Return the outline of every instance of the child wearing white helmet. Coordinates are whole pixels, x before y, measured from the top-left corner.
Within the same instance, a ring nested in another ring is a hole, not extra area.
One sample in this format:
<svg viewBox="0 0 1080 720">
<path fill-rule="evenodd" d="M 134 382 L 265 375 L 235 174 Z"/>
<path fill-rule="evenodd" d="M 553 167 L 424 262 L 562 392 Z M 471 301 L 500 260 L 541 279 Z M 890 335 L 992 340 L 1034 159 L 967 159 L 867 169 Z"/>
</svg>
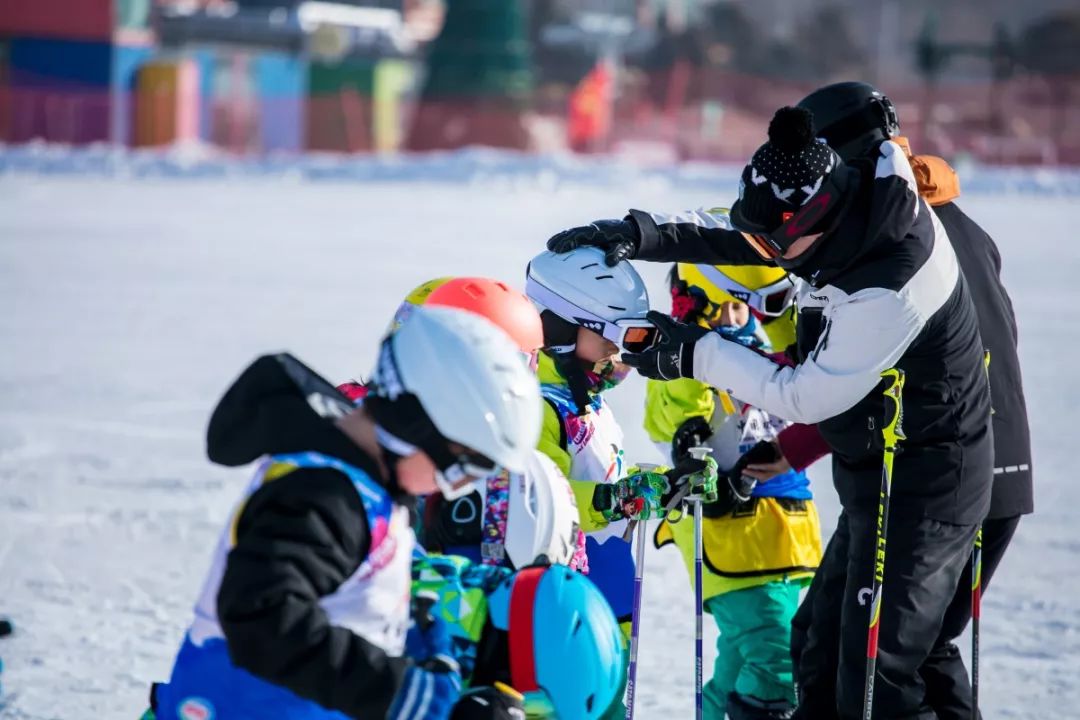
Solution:
<svg viewBox="0 0 1080 720">
<path fill-rule="evenodd" d="M 421 499 L 417 536 L 426 551 L 461 556 L 478 563 L 520 568 L 539 560 L 578 568 L 584 561 L 584 538 L 579 529 L 577 508 L 571 488 L 558 468 L 544 455 L 534 450 L 523 473 L 500 472 L 475 485 L 469 493 L 449 501 L 437 493 Z M 543 340 L 541 322 L 535 307 L 525 295 L 501 281 L 480 277 L 441 277 L 424 282 L 409 292 L 395 313 L 390 330 L 398 328 L 418 306 L 437 306 L 466 310 L 487 319 L 511 336 L 533 372 Z M 356 381 L 340 384 L 337 389 L 354 401 L 362 401 L 368 389 Z"/>
<path fill-rule="evenodd" d="M 523 473 L 499 473 L 488 478 L 467 495 L 450 501 L 436 495 L 425 500 L 419 534 L 423 546 L 430 551 L 458 555 L 483 564 L 521 568 L 538 560 L 577 568 L 584 560 L 584 538 L 579 529 L 577 509 L 572 491 L 563 474 L 546 456 L 534 450 Z M 408 316 L 416 306 L 441 306 L 467 310 L 487 319 L 508 333 L 517 344 L 525 360 L 534 372 L 543 340 L 541 320 L 534 306 L 524 294 L 500 281 L 475 277 L 445 277 L 425 282 L 410 292 L 395 315 L 395 319 Z"/>
<path fill-rule="evenodd" d="M 617 361 L 621 350 L 639 352 L 653 344 L 658 330 L 644 318 L 650 307 L 644 283 L 628 261 L 611 268 L 604 265 L 602 252 L 594 248 L 581 248 L 565 254 L 544 252 L 532 259 L 527 270 L 526 293 L 540 309 L 544 332 L 544 350 L 539 361 L 539 375 L 545 406 L 539 449 L 551 458 L 569 480 L 576 496 L 582 527 L 585 531 L 590 578 L 597 584 L 625 629 L 632 618 L 634 562 L 630 544 L 623 538 L 628 520 L 660 516 L 690 484 L 698 484 L 704 494 L 715 491 L 715 462 L 689 460 L 670 470 L 640 471 L 629 464 L 624 457 L 622 432 L 602 394 L 626 377 L 626 368 Z"/>
<path fill-rule="evenodd" d="M 364 404 L 356 406 L 290 354 L 264 356 L 251 365 L 225 394 L 211 418 L 207 436 L 209 457 L 218 464 L 237 466 L 260 460 L 252 479 L 223 531 L 169 682 L 155 688 L 156 714 L 159 719 L 272 717 L 283 720 L 342 720 L 346 718 L 449 718 L 460 695 L 461 679 L 443 624 L 409 626 L 413 534 L 408 522 L 411 498 L 438 490 L 448 497 L 457 497 L 500 468 L 520 473 L 528 463 L 539 432 L 541 405 L 537 384 L 509 337 L 487 321 L 460 310 L 419 307 L 398 331 L 384 339 Z"/>
</svg>

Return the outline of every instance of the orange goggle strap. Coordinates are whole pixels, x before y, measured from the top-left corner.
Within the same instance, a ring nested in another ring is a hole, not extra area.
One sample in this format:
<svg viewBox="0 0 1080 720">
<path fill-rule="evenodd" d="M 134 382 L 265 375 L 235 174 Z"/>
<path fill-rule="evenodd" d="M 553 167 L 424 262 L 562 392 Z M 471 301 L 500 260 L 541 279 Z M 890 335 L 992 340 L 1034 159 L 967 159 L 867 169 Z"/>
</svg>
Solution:
<svg viewBox="0 0 1080 720">
<path fill-rule="evenodd" d="M 783 255 L 797 239 L 814 231 L 826 232 L 835 227 L 843 216 L 845 207 L 841 207 L 848 187 L 847 176 L 843 173 L 844 167 L 824 178 L 820 187 L 803 205 L 793 212 L 783 214 L 781 225 L 770 232 L 756 232 L 752 229 L 738 228 L 743 237 L 763 259 L 775 259 Z M 833 218 L 828 228 L 821 227 L 822 222 L 829 218 Z"/>
<path fill-rule="evenodd" d="M 761 235 L 740 231 L 745 241 L 757 252 L 759 256 L 766 260 L 772 260 L 779 256 L 780 252 L 771 245 L 763 234 Z"/>
<path fill-rule="evenodd" d="M 509 648 L 511 677 L 514 688 L 523 694 L 540 690 L 536 677 L 534 645 L 534 614 L 535 600 L 540 582 L 545 571 L 546 567 L 532 567 L 519 571 L 511 589 L 509 619 Z"/>
</svg>

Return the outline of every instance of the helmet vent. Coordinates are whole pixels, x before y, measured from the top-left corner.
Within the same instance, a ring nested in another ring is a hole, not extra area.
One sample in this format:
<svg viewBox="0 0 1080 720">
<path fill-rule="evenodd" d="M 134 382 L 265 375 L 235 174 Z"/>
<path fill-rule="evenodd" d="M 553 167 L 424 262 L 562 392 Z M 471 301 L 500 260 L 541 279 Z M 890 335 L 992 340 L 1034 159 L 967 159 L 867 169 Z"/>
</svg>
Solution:
<svg viewBox="0 0 1080 720">
<path fill-rule="evenodd" d="M 595 277 L 596 280 L 610 279 L 614 279 L 613 275 L 608 274 L 606 275 L 600 275 Z"/>
<path fill-rule="evenodd" d="M 581 267 L 582 270 L 588 269 L 592 267 L 599 267 L 599 263 L 591 263 Z"/>
<path fill-rule="evenodd" d="M 607 307 L 614 310 L 621 311 L 626 311 L 625 307 L 616 306 L 612 305 L 608 305 Z"/>
<path fill-rule="evenodd" d="M 590 694 L 586 700 L 586 708 L 587 712 L 592 713 L 593 707 L 595 700 L 595 694 Z"/>
</svg>

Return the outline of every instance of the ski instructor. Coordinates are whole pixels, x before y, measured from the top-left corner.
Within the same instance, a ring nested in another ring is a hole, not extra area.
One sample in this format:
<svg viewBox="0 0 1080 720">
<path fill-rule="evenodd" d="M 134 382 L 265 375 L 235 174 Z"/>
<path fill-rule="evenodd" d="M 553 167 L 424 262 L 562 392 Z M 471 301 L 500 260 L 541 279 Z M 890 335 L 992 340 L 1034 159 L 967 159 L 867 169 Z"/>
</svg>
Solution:
<svg viewBox="0 0 1080 720">
<path fill-rule="evenodd" d="M 1000 278 L 1001 258 L 994 240 L 954 203 L 961 190 L 954 170 L 940 157 L 908 154 L 922 195 L 946 230 L 976 306 L 983 342 L 991 355 L 989 371 L 993 412 L 994 452 L 994 479 L 989 513 L 982 525 L 982 588 L 987 588 L 1017 529 L 1022 516 L 1034 512 L 1031 442 L 1017 343 L 1019 334 L 1011 300 Z M 841 82 L 819 88 L 798 103 L 814 113 L 816 134 L 847 160 L 873 154 L 880 143 L 889 138 L 906 147 L 906 140 L 900 136 L 900 120 L 890 99 L 871 85 L 860 82 Z M 940 720 L 967 720 L 972 717 L 972 693 L 963 659 L 954 642 L 971 619 L 971 567 L 968 563 L 946 615 L 939 639 L 920 671 L 927 688 L 929 701 Z M 820 658 L 809 657 L 804 664 L 800 652 L 811 622 L 810 603 L 792 621 L 792 650 L 797 668 L 803 668 L 810 680 L 822 671 L 814 665 Z M 810 593 L 840 579 L 818 574 Z"/>
<path fill-rule="evenodd" d="M 601 221 L 557 234 L 548 248 L 560 252 L 585 244 L 604 247 L 609 262 L 630 258 L 716 264 L 774 264 L 801 278 L 795 367 L 784 367 L 712 331 L 678 323 L 659 313 L 650 313 L 665 339 L 651 350 L 622 357 L 647 377 L 666 380 L 690 376 L 793 422 L 816 423 L 832 451 L 834 481 L 844 510 L 819 570 L 847 577 L 832 593 L 816 594 L 803 658 L 820 657 L 820 668 L 833 668 L 802 688 L 797 718 L 860 717 L 866 668 L 867 598 L 873 572 L 884 410 L 879 373 L 895 365 L 905 371 L 904 426 L 907 437 L 895 464 L 874 702 L 876 718 L 934 718 L 919 670 L 937 640 L 944 617 L 971 552 L 976 530 L 989 508 L 993 457 L 989 391 L 975 309 L 944 229 L 918 193 L 911 168 L 899 144 L 884 141 L 871 158 L 845 164 L 829 146 L 814 137 L 812 113 L 802 108 L 781 108 L 770 123 L 769 140 L 757 150 L 742 173 L 739 197 L 729 215 L 701 211 L 675 217 L 632 210 L 626 219 Z"/>
</svg>

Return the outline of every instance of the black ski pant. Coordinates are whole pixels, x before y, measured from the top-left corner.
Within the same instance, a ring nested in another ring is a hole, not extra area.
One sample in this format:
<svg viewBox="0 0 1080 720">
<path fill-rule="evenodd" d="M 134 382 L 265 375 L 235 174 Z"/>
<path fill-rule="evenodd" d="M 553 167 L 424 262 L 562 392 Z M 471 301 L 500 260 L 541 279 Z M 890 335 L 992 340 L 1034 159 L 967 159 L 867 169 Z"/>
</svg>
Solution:
<svg viewBox="0 0 1080 720">
<path fill-rule="evenodd" d="M 919 672 L 926 686 L 926 699 L 940 720 L 970 720 L 973 712 L 969 674 L 954 640 L 962 634 L 971 619 L 971 566 L 969 562 L 961 578 L 952 602 L 947 610 L 937 643 Z M 982 585 L 985 591 L 1017 529 L 1020 515 L 1006 518 L 988 519 L 983 523 Z"/>
<path fill-rule="evenodd" d="M 931 720 L 937 717 L 928 703 L 926 685 L 919 671 L 937 645 L 947 612 L 956 595 L 961 576 L 970 561 L 977 525 L 954 525 L 927 518 L 910 518 L 896 513 L 889 517 L 873 718 L 911 718 Z M 805 599 L 793 622 L 792 650 L 799 693 L 799 707 L 794 717 L 817 720 L 861 718 L 866 668 L 866 650 L 874 556 L 876 547 L 876 514 L 844 511 Z"/>
<path fill-rule="evenodd" d="M 967 563 L 951 603 L 948 608 L 935 646 L 919 671 L 926 686 L 926 701 L 940 720 L 968 720 L 971 716 L 971 691 L 968 671 L 954 642 L 964 631 L 971 617 L 971 565 Z M 987 588 L 1016 531 L 1021 515 L 1004 518 L 988 519 L 983 524 L 983 591 Z M 811 619 L 812 598 L 821 583 L 811 587 L 792 624 L 792 654 L 797 676 L 803 647 L 806 643 Z"/>
</svg>

